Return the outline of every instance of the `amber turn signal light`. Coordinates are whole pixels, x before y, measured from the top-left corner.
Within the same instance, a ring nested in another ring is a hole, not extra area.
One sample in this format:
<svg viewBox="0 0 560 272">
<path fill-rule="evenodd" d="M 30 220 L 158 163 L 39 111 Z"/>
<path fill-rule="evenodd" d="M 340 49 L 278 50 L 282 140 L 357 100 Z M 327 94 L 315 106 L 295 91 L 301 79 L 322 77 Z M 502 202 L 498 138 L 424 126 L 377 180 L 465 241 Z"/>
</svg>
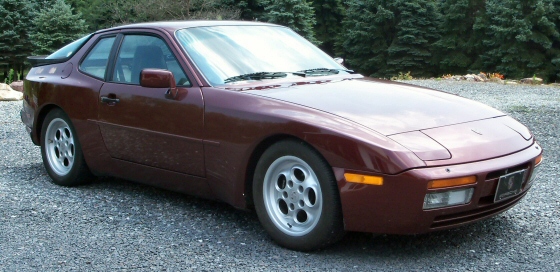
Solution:
<svg viewBox="0 0 560 272">
<path fill-rule="evenodd" d="M 428 189 L 432 189 L 441 188 L 451 187 L 476 183 L 476 176 L 470 176 L 466 177 L 462 177 L 458 178 L 446 179 L 435 180 L 428 182 Z"/>
<path fill-rule="evenodd" d="M 539 165 L 542 161 L 543 157 L 542 154 L 538 156 L 535 161 L 535 166 Z"/>
<path fill-rule="evenodd" d="M 364 175 L 358 174 L 345 173 L 344 176 L 347 182 L 357 183 L 373 185 L 383 185 L 383 177 L 373 176 Z"/>
</svg>

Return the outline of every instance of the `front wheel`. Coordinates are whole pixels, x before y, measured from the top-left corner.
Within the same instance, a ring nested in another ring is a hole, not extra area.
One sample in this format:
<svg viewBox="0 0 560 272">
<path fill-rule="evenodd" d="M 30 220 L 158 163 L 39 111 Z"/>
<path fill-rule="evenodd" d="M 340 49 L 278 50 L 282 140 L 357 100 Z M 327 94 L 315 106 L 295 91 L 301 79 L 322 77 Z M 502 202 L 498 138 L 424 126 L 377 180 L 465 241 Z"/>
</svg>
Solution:
<svg viewBox="0 0 560 272">
<path fill-rule="evenodd" d="M 43 123 L 41 134 L 41 150 L 43 162 L 47 172 L 55 184 L 65 186 L 72 186 L 82 184 L 88 181 L 92 176 L 84 160 L 82 150 L 75 131 L 67 115 L 61 109 L 54 109 L 48 113 Z"/>
<path fill-rule="evenodd" d="M 319 249 L 340 239 L 344 233 L 343 227 L 338 188 L 331 168 L 317 152 L 302 142 L 289 140 L 276 143 L 264 152 L 257 165 L 254 178 L 253 192 L 255 208 L 262 225 L 273 239 L 279 244 L 290 249 L 306 251 Z"/>
</svg>

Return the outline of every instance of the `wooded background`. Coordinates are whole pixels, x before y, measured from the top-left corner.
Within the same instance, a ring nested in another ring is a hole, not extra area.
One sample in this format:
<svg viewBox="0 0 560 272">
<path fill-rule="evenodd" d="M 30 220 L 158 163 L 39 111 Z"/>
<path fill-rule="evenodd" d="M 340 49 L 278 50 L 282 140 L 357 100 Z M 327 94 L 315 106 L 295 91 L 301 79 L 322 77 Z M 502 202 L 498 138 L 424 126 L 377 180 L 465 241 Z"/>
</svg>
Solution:
<svg viewBox="0 0 560 272">
<path fill-rule="evenodd" d="M 540 77 L 549 82 L 560 81 L 560 0 L 330 0 L 319 1 L 301 0 L 59 0 L 0 0 L 0 81 L 20 79 L 29 65 L 26 61 L 26 56 L 49 54 L 66 44 L 86 34 L 97 30 L 127 23 L 168 20 L 205 19 L 216 20 L 246 20 L 270 22 L 288 26 L 320 47 L 332 56 L 343 57 L 347 67 L 365 75 L 388 78 L 408 71 L 413 77 L 436 77 L 445 74 L 458 74 L 486 72 L 499 72 L 507 78 Z"/>
</svg>

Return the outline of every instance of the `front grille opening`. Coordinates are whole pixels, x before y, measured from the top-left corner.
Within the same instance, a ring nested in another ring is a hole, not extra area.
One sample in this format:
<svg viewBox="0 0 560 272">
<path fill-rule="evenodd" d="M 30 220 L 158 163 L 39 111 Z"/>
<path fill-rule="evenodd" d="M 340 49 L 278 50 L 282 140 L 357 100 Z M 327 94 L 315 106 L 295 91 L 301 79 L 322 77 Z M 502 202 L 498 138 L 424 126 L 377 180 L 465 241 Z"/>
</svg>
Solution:
<svg viewBox="0 0 560 272">
<path fill-rule="evenodd" d="M 479 206 L 485 205 L 489 205 L 494 203 L 494 195 L 490 195 L 490 196 L 481 197 L 478 202 Z M 495 192 L 496 188 L 495 189 L 494 187 L 493 192 Z"/>
</svg>

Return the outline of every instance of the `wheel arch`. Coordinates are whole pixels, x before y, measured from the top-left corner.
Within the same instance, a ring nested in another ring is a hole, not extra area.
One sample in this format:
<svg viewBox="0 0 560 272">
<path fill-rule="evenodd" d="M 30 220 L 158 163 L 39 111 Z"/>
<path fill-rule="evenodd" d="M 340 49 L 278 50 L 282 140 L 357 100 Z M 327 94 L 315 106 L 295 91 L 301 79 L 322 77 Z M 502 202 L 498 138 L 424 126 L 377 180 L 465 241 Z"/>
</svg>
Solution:
<svg viewBox="0 0 560 272">
<path fill-rule="evenodd" d="M 245 174 L 244 188 L 243 192 L 245 203 L 246 208 L 252 209 L 254 207 L 253 196 L 253 179 L 258 161 L 266 150 L 275 143 L 286 140 L 292 140 L 301 142 L 310 148 L 328 164 L 330 165 L 328 161 L 322 153 L 310 143 L 303 139 L 299 137 L 293 135 L 287 134 L 274 134 L 276 135 L 271 135 L 265 138 L 260 142 L 256 146 L 253 150 L 249 158 L 246 169 Z"/>
<path fill-rule="evenodd" d="M 43 124 L 44 121 L 49 112 L 50 112 L 55 109 L 59 109 L 65 113 L 66 113 L 62 108 L 54 104 L 47 104 L 49 105 L 44 105 L 39 111 L 35 120 L 33 131 L 34 135 L 37 139 L 37 143 L 40 147 L 41 143 L 41 132 Z"/>
</svg>

